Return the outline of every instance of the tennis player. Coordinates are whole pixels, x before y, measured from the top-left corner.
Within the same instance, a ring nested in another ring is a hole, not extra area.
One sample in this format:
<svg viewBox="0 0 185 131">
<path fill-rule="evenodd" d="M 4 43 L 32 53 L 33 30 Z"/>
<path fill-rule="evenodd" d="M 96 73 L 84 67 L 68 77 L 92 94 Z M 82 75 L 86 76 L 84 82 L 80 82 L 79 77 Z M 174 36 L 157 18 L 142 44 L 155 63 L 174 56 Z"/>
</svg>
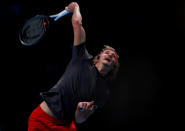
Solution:
<svg viewBox="0 0 185 131">
<path fill-rule="evenodd" d="M 79 6 L 76 2 L 72 2 L 64 9 L 73 11 L 72 19 L 72 23 L 74 32 L 74 44 L 72 50 L 72 58 L 67 67 L 63 75 L 57 83 L 50 90 L 45 92 L 41 92 L 41 95 L 44 101 L 35 108 L 29 117 L 28 124 L 28 131 L 62 131 L 76 131 L 76 127 L 75 124 L 79 124 L 85 122 L 96 110 L 100 108 L 106 103 L 109 93 L 109 89 L 108 84 L 111 80 L 116 74 L 119 67 L 118 56 L 116 52 L 113 48 L 109 46 L 105 46 L 101 53 L 94 57 L 89 54 L 85 46 L 86 36 L 85 30 L 82 25 L 82 18 Z"/>
</svg>

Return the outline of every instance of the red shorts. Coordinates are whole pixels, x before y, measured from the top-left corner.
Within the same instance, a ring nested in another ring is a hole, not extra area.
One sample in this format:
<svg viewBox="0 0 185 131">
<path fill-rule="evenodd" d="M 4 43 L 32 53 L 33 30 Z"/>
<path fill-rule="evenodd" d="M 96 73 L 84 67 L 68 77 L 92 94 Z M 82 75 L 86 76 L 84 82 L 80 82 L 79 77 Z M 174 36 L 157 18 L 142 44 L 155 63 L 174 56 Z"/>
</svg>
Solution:
<svg viewBox="0 0 185 131">
<path fill-rule="evenodd" d="M 74 121 L 69 125 L 67 127 L 65 124 L 64 126 L 62 121 L 58 120 L 44 112 L 41 108 L 40 105 L 31 113 L 31 114 L 28 121 L 28 131 L 76 131 L 76 127 Z"/>
</svg>

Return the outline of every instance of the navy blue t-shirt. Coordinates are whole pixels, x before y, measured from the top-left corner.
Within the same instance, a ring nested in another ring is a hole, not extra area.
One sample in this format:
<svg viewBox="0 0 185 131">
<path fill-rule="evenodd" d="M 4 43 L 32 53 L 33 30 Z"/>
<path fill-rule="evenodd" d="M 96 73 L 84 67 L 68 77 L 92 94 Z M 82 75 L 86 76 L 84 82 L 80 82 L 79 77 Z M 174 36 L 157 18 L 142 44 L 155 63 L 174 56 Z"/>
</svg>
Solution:
<svg viewBox="0 0 185 131">
<path fill-rule="evenodd" d="M 72 51 L 72 58 L 65 71 L 63 75 L 57 83 L 49 91 L 41 93 L 42 98 L 45 100 L 48 106 L 53 113 L 57 118 L 58 119 L 63 121 L 64 123 L 69 124 L 74 118 L 75 111 L 77 106 L 78 102 L 88 102 L 93 100 L 97 106 L 99 108 L 100 108 L 106 103 L 108 96 L 109 91 L 108 88 L 107 82 L 105 78 L 101 76 L 99 72 L 93 63 L 92 58 L 94 58 L 90 55 L 85 47 L 84 43 L 77 46 L 73 46 Z"/>
</svg>

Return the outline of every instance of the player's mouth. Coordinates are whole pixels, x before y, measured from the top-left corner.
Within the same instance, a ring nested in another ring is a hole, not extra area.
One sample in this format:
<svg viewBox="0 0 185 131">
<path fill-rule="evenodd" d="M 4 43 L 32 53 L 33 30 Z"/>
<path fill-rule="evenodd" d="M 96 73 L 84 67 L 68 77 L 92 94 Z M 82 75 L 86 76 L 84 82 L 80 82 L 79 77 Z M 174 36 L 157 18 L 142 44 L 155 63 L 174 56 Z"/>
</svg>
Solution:
<svg viewBox="0 0 185 131">
<path fill-rule="evenodd" d="M 105 57 L 104 60 L 106 60 L 109 64 L 111 62 L 111 58 L 109 57 Z"/>
</svg>

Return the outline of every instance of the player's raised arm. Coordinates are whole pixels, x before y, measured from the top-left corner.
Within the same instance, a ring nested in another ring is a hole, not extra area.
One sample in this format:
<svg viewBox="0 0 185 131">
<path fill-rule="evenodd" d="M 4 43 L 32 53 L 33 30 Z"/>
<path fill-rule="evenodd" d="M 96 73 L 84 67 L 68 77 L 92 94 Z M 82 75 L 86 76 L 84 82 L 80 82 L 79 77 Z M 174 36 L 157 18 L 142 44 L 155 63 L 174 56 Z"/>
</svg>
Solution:
<svg viewBox="0 0 185 131">
<path fill-rule="evenodd" d="M 70 10 L 73 11 L 72 20 L 73 29 L 74 33 L 74 46 L 78 45 L 85 42 L 86 40 L 86 34 L 84 29 L 82 25 L 82 17 L 80 12 L 80 8 L 78 4 L 75 2 L 70 3 L 65 9 L 68 11 Z"/>
</svg>

